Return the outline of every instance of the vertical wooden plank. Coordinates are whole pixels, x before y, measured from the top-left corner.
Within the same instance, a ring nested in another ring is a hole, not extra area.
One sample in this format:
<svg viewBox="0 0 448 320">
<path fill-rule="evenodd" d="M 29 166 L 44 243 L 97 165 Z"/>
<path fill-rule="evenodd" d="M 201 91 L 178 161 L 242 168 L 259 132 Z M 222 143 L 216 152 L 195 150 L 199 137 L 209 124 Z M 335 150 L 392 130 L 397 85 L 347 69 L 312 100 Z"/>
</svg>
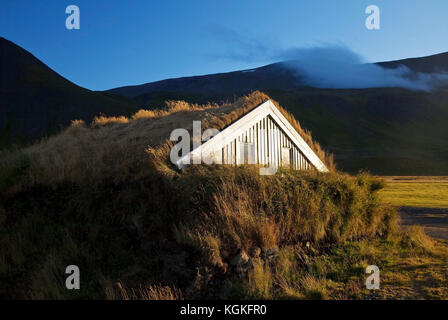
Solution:
<svg viewBox="0 0 448 320">
<path fill-rule="evenodd" d="M 272 126 L 274 130 L 273 129 L 274 143 L 274 166 L 277 167 L 278 167 L 278 148 L 277 131 L 277 124 L 272 119 Z"/>
<path fill-rule="evenodd" d="M 284 131 L 280 131 L 281 135 L 282 148 L 283 147 L 287 147 L 286 138 L 284 133 L 282 132 Z"/>
<path fill-rule="evenodd" d="M 273 130 L 272 121 L 269 117 L 268 119 L 269 123 L 269 138 L 268 142 L 269 148 L 269 163 L 268 161 L 269 166 L 273 166 L 274 162 L 273 161 L 273 149 L 274 151 L 273 144 Z"/>
<path fill-rule="evenodd" d="M 295 169 L 295 152 L 294 148 L 291 148 L 291 154 L 292 152 L 291 159 L 291 168 L 294 169 Z"/>
<path fill-rule="evenodd" d="M 275 141 L 274 146 L 275 164 L 277 168 L 279 165 L 280 160 L 279 157 L 279 146 L 278 133 L 278 129 L 277 125 L 273 120 L 274 132 L 274 139 Z"/>
<path fill-rule="evenodd" d="M 261 128 L 262 132 L 261 133 L 261 164 L 265 165 L 264 164 L 264 156 L 265 150 L 264 152 L 265 146 L 265 135 L 266 133 L 264 125 L 264 119 L 262 119 L 261 124 Z"/>
<path fill-rule="evenodd" d="M 270 155 L 269 153 L 270 151 L 269 143 L 270 143 L 269 139 L 270 135 L 269 120 L 267 116 L 265 121 L 266 127 L 266 148 L 265 153 L 266 151 L 265 158 L 265 164 L 268 165 L 269 165 L 269 159 L 268 159 Z"/>
<path fill-rule="evenodd" d="M 273 120 L 271 119 L 270 118 L 271 123 L 272 135 L 271 133 L 272 149 L 272 166 L 276 166 L 276 147 L 275 130 L 275 124 Z"/>
<path fill-rule="evenodd" d="M 278 166 L 282 165 L 281 164 L 282 152 L 281 140 L 280 135 L 280 130 L 278 126 L 276 126 L 276 132 L 277 148 L 277 152 L 278 158 L 277 156 L 278 162 Z"/>
<path fill-rule="evenodd" d="M 257 123 L 257 151 L 258 149 L 257 158 L 258 164 L 261 164 L 261 149 L 260 132 L 260 125 L 261 121 Z"/>
<path fill-rule="evenodd" d="M 263 121 L 262 119 L 258 125 L 258 149 L 260 152 L 258 155 L 258 159 L 260 162 L 260 164 L 263 164 L 263 127 Z"/>
<path fill-rule="evenodd" d="M 279 132 L 277 124 L 274 121 L 274 128 L 275 128 L 274 132 L 275 146 L 275 150 L 276 166 L 278 167 L 280 166 L 281 158 L 281 153 L 279 137 Z"/>
<path fill-rule="evenodd" d="M 236 139 L 232 141 L 232 164 L 235 165 L 236 165 Z"/>
<path fill-rule="evenodd" d="M 300 154 L 301 158 L 301 170 L 304 170 L 305 169 L 303 156 L 301 152 Z"/>
<path fill-rule="evenodd" d="M 286 147 L 285 146 L 283 142 L 283 136 L 282 131 L 279 127 L 279 138 L 280 154 L 281 158 L 282 156 L 282 148 Z"/>
<path fill-rule="evenodd" d="M 256 123 L 252 128 L 252 142 L 255 146 L 256 144 Z"/>
<path fill-rule="evenodd" d="M 271 131 L 269 118 L 266 118 L 266 128 L 267 132 L 266 137 L 266 165 L 270 165 L 269 158 L 272 155 L 270 154 L 271 150 L 270 151 L 271 144 L 270 137 Z"/>
<path fill-rule="evenodd" d="M 276 142 L 277 148 L 277 165 L 280 166 L 281 160 L 282 154 L 281 156 L 282 151 L 281 146 L 280 134 L 280 130 L 278 126 L 276 124 L 276 138 L 277 144 Z"/>
<path fill-rule="evenodd" d="M 263 128 L 263 143 L 262 147 L 263 151 L 263 165 L 266 165 L 267 146 L 267 133 L 266 118 L 264 118 L 262 122 Z"/>
<path fill-rule="evenodd" d="M 235 152 L 235 164 L 238 165 L 244 164 L 244 159 L 243 157 L 243 161 L 241 161 L 242 156 L 241 151 L 241 147 L 243 144 L 244 143 L 240 141 L 239 142 L 237 138 L 235 141 L 235 147 L 236 145 Z"/>
<path fill-rule="evenodd" d="M 270 164 L 269 160 L 270 154 L 270 136 L 271 132 L 270 127 L 270 122 L 268 116 L 266 119 L 266 128 L 267 132 L 266 137 L 266 165 L 268 165 Z"/>
<path fill-rule="evenodd" d="M 257 122 L 254 126 L 254 132 L 253 138 L 254 138 L 255 156 L 255 162 L 256 164 L 260 163 L 258 161 L 258 124 Z"/>
<path fill-rule="evenodd" d="M 290 159 L 291 165 L 291 169 L 295 169 L 295 163 L 294 152 L 294 148 L 290 148 L 291 152 L 291 161 Z"/>
<path fill-rule="evenodd" d="M 295 160 L 296 164 L 295 168 L 298 170 L 299 170 L 299 156 L 297 148 L 295 146 Z"/>
<path fill-rule="evenodd" d="M 303 155 L 304 154 L 300 153 L 301 157 L 301 170 L 305 170 L 305 161 L 304 160 Z"/>
<path fill-rule="evenodd" d="M 234 153 L 233 146 L 233 142 L 232 140 L 229 144 L 229 164 L 233 165 L 233 151 Z"/>
<path fill-rule="evenodd" d="M 260 120 L 257 124 L 256 140 L 257 142 L 257 163 L 261 165 L 261 122 Z"/>
<path fill-rule="evenodd" d="M 296 151 L 294 147 L 292 147 L 293 153 L 293 164 L 292 168 L 295 169 L 296 169 L 296 163 L 297 165 L 296 156 Z"/>
<path fill-rule="evenodd" d="M 268 132 L 267 125 L 267 118 L 263 119 L 263 127 L 264 131 L 263 136 L 263 164 L 266 165 L 267 163 L 267 152 L 268 154 L 267 145 Z"/>
<path fill-rule="evenodd" d="M 255 152 L 255 158 L 256 164 L 259 164 L 259 130 L 259 125 L 260 124 L 256 123 L 254 129 L 255 129 L 254 134 Z"/>
<path fill-rule="evenodd" d="M 272 120 L 273 133 L 272 131 L 274 138 L 273 136 L 274 144 L 273 142 L 274 152 L 274 166 L 277 167 L 278 167 L 278 148 L 277 131 L 277 124 L 273 121 Z"/>
<path fill-rule="evenodd" d="M 222 156 L 221 160 L 222 162 L 220 163 L 225 164 L 224 156 L 224 152 L 225 148 L 224 146 L 221 151 L 221 158 Z"/>
<path fill-rule="evenodd" d="M 256 143 L 256 125 L 257 124 L 253 125 L 252 130 L 252 137 L 251 135 L 252 142 L 254 145 L 255 147 Z"/>
</svg>

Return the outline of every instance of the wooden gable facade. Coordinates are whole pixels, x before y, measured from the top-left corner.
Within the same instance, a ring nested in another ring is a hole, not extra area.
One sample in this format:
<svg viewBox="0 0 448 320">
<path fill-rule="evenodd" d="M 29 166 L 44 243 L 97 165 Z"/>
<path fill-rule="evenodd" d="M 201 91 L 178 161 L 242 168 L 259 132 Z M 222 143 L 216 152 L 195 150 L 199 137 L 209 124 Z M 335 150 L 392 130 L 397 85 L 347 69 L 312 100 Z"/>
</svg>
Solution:
<svg viewBox="0 0 448 320">
<path fill-rule="evenodd" d="M 287 167 L 299 170 L 317 170 L 323 172 L 329 171 L 325 165 L 271 101 L 267 100 L 244 116 L 236 121 L 177 162 L 181 168 L 193 156 L 199 156 L 208 163 L 212 161 L 216 163 L 233 165 L 254 164 L 271 167 Z"/>
</svg>

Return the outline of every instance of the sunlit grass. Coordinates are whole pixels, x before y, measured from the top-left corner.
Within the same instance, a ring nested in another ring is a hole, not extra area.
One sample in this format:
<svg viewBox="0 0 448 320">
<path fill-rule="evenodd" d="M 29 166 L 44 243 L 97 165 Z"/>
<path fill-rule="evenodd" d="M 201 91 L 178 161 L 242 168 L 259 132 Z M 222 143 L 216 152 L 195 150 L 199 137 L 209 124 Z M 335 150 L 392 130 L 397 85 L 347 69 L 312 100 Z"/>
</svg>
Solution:
<svg viewBox="0 0 448 320">
<path fill-rule="evenodd" d="M 397 182 L 387 183 L 385 188 L 379 193 L 382 200 L 397 206 L 421 207 L 434 208 L 448 208 L 448 182 L 442 182 L 438 181 L 430 182 Z"/>
</svg>

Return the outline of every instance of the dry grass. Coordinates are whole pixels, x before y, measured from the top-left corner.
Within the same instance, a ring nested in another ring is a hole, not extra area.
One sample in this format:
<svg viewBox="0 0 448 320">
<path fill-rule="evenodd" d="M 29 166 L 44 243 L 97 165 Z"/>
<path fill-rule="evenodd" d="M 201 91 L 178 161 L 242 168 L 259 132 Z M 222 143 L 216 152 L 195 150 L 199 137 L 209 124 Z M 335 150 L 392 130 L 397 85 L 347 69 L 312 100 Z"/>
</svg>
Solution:
<svg viewBox="0 0 448 320">
<path fill-rule="evenodd" d="M 129 121 L 129 119 L 127 117 L 123 116 L 113 117 L 109 117 L 103 115 L 97 116 L 93 119 L 92 124 L 93 127 L 98 126 L 102 126 L 110 124 L 116 124 L 121 123 L 121 124 L 130 122 Z"/>
<path fill-rule="evenodd" d="M 311 300 L 323 300 L 327 298 L 326 287 L 325 280 L 320 279 L 316 279 L 316 278 L 310 275 L 307 275 L 302 278 L 301 278 L 299 282 L 302 289 L 304 293 L 305 298 Z"/>
<path fill-rule="evenodd" d="M 272 294 L 273 276 L 270 269 L 269 265 L 265 263 L 262 260 L 258 259 L 253 261 L 253 268 L 249 271 L 248 278 L 247 290 L 249 295 L 257 299 L 268 299 L 272 298 Z"/>
<path fill-rule="evenodd" d="M 108 179 L 118 182 L 133 179 L 148 162 L 147 149 L 162 149 L 166 150 L 170 143 L 168 139 L 172 130 L 176 128 L 185 128 L 191 132 L 193 120 L 202 120 L 202 129 L 213 128 L 221 130 L 240 117 L 267 100 L 268 96 L 260 92 L 255 92 L 239 99 L 235 103 L 222 105 L 210 104 L 203 105 L 189 104 L 184 101 L 168 101 L 165 109 L 159 110 L 140 110 L 130 118 L 97 116 L 89 127 L 81 120 L 74 120 L 71 126 L 61 133 L 44 140 L 28 148 L 17 151 L 13 154 L 3 155 L 0 160 L 0 167 L 5 170 L 19 160 L 24 157 L 28 167 L 21 180 L 15 178 L 16 188 L 20 188 L 20 184 L 28 185 L 45 185 L 49 186 L 64 182 L 73 183 L 78 185 L 95 183 Z M 280 110 L 329 168 L 335 168 L 332 160 L 300 125 L 289 113 L 274 102 Z"/>
<path fill-rule="evenodd" d="M 176 101 L 170 100 L 166 102 L 166 108 L 164 109 L 148 110 L 142 109 L 138 111 L 133 115 L 132 115 L 130 120 L 159 118 L 167 116 L 176 113 L 186 111 L 186 112 L 197 111 L 201 111 L 218 108 L 223 107 L 216 104 L 209 104 L 205 105 L 193 104 L 183 101 Z"/>
<path fill-rule="evenodd" d="M 416 226 L 410 226 L 402 235 L 402 246 L 413 249 L 416 253 L 421 252 L 431 253 L 435 253 L 436 245 L 434 240 L 424 233 L 424 227 L 415 225 Z"/>
<path fill-rule="evenodd" d="M 156 285 L 144 287 L 140 286 L 140 287 L 136 289 L 132 288 L 131 289 L 127 289 L 123 286 L 121 282 L 115 283 L 119 293 L 119 298 L 113 292 L 109 292 L 108 297 L 110 299 L 114 299 L 118 298 L 122 300 L 183 300 L 183 296 L 181 292 L 178 288 L 166 286 L 158 286 Z"/>
</svg>

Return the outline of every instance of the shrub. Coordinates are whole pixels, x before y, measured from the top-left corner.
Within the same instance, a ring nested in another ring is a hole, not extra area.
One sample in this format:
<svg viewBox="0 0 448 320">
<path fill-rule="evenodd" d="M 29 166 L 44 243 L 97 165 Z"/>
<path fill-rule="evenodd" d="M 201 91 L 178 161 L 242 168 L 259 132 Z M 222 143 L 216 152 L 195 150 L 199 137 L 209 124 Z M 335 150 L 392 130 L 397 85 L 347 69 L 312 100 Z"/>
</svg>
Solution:
<svg viewBox="0 0 448 320">
<path fill-rule="evenodd" d="M 429 237 L 429 236 L 425 234 L 423 226 L 412 225 L 414 226 L 409 226 L 405 232 L 401 234 L 401 245 L 405 248 L 412 249 L 416 252 L 431 253 L 435 253 L 435 244 L 434 240 Z"/>
</svg>

